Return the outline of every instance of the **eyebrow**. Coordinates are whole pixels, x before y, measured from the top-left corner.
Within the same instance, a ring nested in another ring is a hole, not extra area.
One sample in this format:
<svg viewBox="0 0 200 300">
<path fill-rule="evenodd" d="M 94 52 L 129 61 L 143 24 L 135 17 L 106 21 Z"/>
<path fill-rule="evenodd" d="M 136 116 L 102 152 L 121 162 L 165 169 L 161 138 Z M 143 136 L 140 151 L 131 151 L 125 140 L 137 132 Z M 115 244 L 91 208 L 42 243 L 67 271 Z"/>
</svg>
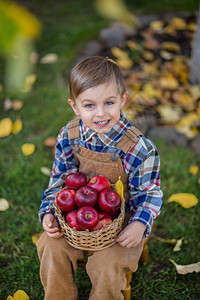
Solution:
<svg viewBox="0 0 200 300">
<path fill-rule="evenodd" d="M 82 102 L 92 102 L 96 100 L 88 99 L 84 99 L 80 102 L 84 103 Z M 118 97 L 114 96 L 110 96 L 106 98 L 105 97 L 104 101 L 114 98 L 115 99 Z"/>
</svg>

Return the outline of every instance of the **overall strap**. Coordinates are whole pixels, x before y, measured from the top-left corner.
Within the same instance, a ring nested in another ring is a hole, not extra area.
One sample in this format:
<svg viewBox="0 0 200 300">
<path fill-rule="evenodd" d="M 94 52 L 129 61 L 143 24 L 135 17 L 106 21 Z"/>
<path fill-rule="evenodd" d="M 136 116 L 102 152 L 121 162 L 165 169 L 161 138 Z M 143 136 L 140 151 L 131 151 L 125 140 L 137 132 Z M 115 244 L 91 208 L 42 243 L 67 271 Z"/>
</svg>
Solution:
<svg viewBox="0 0 200 300">
<path fill-rule="evenodd" d="M 79 119 L 75 119 L 71 121 L 71 122 L 67 124 L 68 134 L 68 138 L 69 140 L 78 139 L 80 135 L 79 134 L 80 119 L 78 118 Z"/>
<path fill-rule="evenodd" d="M 120 148 L 124 153 L 128 153 L 138 141 L 140 136 L 144 135 L 134 126 L 131 127 L 131 128 L 127 130 L 127 131 L 116 145 L 116 147 Z"/>
</svg>

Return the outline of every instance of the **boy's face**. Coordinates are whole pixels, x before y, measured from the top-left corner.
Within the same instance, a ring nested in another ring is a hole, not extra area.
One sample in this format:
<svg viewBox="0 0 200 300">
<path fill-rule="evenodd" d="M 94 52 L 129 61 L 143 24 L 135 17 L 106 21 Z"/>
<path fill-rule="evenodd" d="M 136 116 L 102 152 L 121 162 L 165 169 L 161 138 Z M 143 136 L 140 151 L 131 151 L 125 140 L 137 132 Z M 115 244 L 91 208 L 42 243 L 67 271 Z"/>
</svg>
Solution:
<svg viewBox="0 0 200 300">
<path fill-rule="evenodd" d="M 128 94 L 126 91 L 123 96 L 120 95 L 118 89 L 117 84 L 113 81 L 110 83 L 105 83 L 95 87 L 88 89 L 82 93 L 76 98 L 75 102 L 70 99 L 68 101 L 73 110 L 76 115 L 80 116 L 84 124 L 91 129 L 100 134 L 109 132 L 115 124 L 119 121 L 120 117 L 120 110 L 124 108 Z"/>
</svg>

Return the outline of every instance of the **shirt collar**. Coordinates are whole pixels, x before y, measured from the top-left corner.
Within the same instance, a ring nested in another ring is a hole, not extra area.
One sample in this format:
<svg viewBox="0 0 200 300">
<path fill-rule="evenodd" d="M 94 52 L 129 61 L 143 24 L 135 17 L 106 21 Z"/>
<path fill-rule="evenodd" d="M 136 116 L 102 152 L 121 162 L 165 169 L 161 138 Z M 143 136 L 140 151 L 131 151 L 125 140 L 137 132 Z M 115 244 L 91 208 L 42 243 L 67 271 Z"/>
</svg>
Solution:
<svg viewBox="0 0 200 300">
<path fill-rule="evenodd" d="M 80 132 L 81 130 L 81 139 L 87 142 L 94 138 L 100 139 L 103 143 L 107 145 L 111 145 L 118 141 L 121 137 L 123 135 L 124 131 L 127 131 L 131 126 L 131 125 L 127 118 L 126 114 L 122 111 L 121 112 L 121 117 L 120 119 L 113 127 L 108 133 L 102 134 L 97 134 L 96 132 L 89 128 L 81 121 Z"/>
</svg>

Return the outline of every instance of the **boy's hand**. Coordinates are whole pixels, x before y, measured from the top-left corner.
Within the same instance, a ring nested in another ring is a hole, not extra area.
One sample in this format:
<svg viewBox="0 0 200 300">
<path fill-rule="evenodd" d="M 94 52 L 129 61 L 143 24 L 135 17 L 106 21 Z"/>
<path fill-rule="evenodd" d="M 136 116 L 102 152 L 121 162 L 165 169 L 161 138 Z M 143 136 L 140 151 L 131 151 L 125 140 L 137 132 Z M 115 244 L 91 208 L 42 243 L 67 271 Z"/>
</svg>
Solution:
<svg viewBox="0 0 200 300">
<path fill-rule="evenodd" d="M 43 229 L 45 230 L 49 237 L 55 238 L 59 238 L 64 234 L 59 231 L 58 222 L 57 222 L 55 217 L 53 216 L 55 215 L 48 213 L 50 214 L 45 214 L 43 220 Z"/>
<path fill-rule="evenodd" d="M 116 240 L 120 245 L 128 248 L 132 247 L 136 247 L 141 241 L 144 233 L 146 229 L 146 226 L 142 223 L 137 221 L 133 221 L 133 222 L 127 225 L 124 229 L 118 236 L 116 239 Z"/>
</svg>

